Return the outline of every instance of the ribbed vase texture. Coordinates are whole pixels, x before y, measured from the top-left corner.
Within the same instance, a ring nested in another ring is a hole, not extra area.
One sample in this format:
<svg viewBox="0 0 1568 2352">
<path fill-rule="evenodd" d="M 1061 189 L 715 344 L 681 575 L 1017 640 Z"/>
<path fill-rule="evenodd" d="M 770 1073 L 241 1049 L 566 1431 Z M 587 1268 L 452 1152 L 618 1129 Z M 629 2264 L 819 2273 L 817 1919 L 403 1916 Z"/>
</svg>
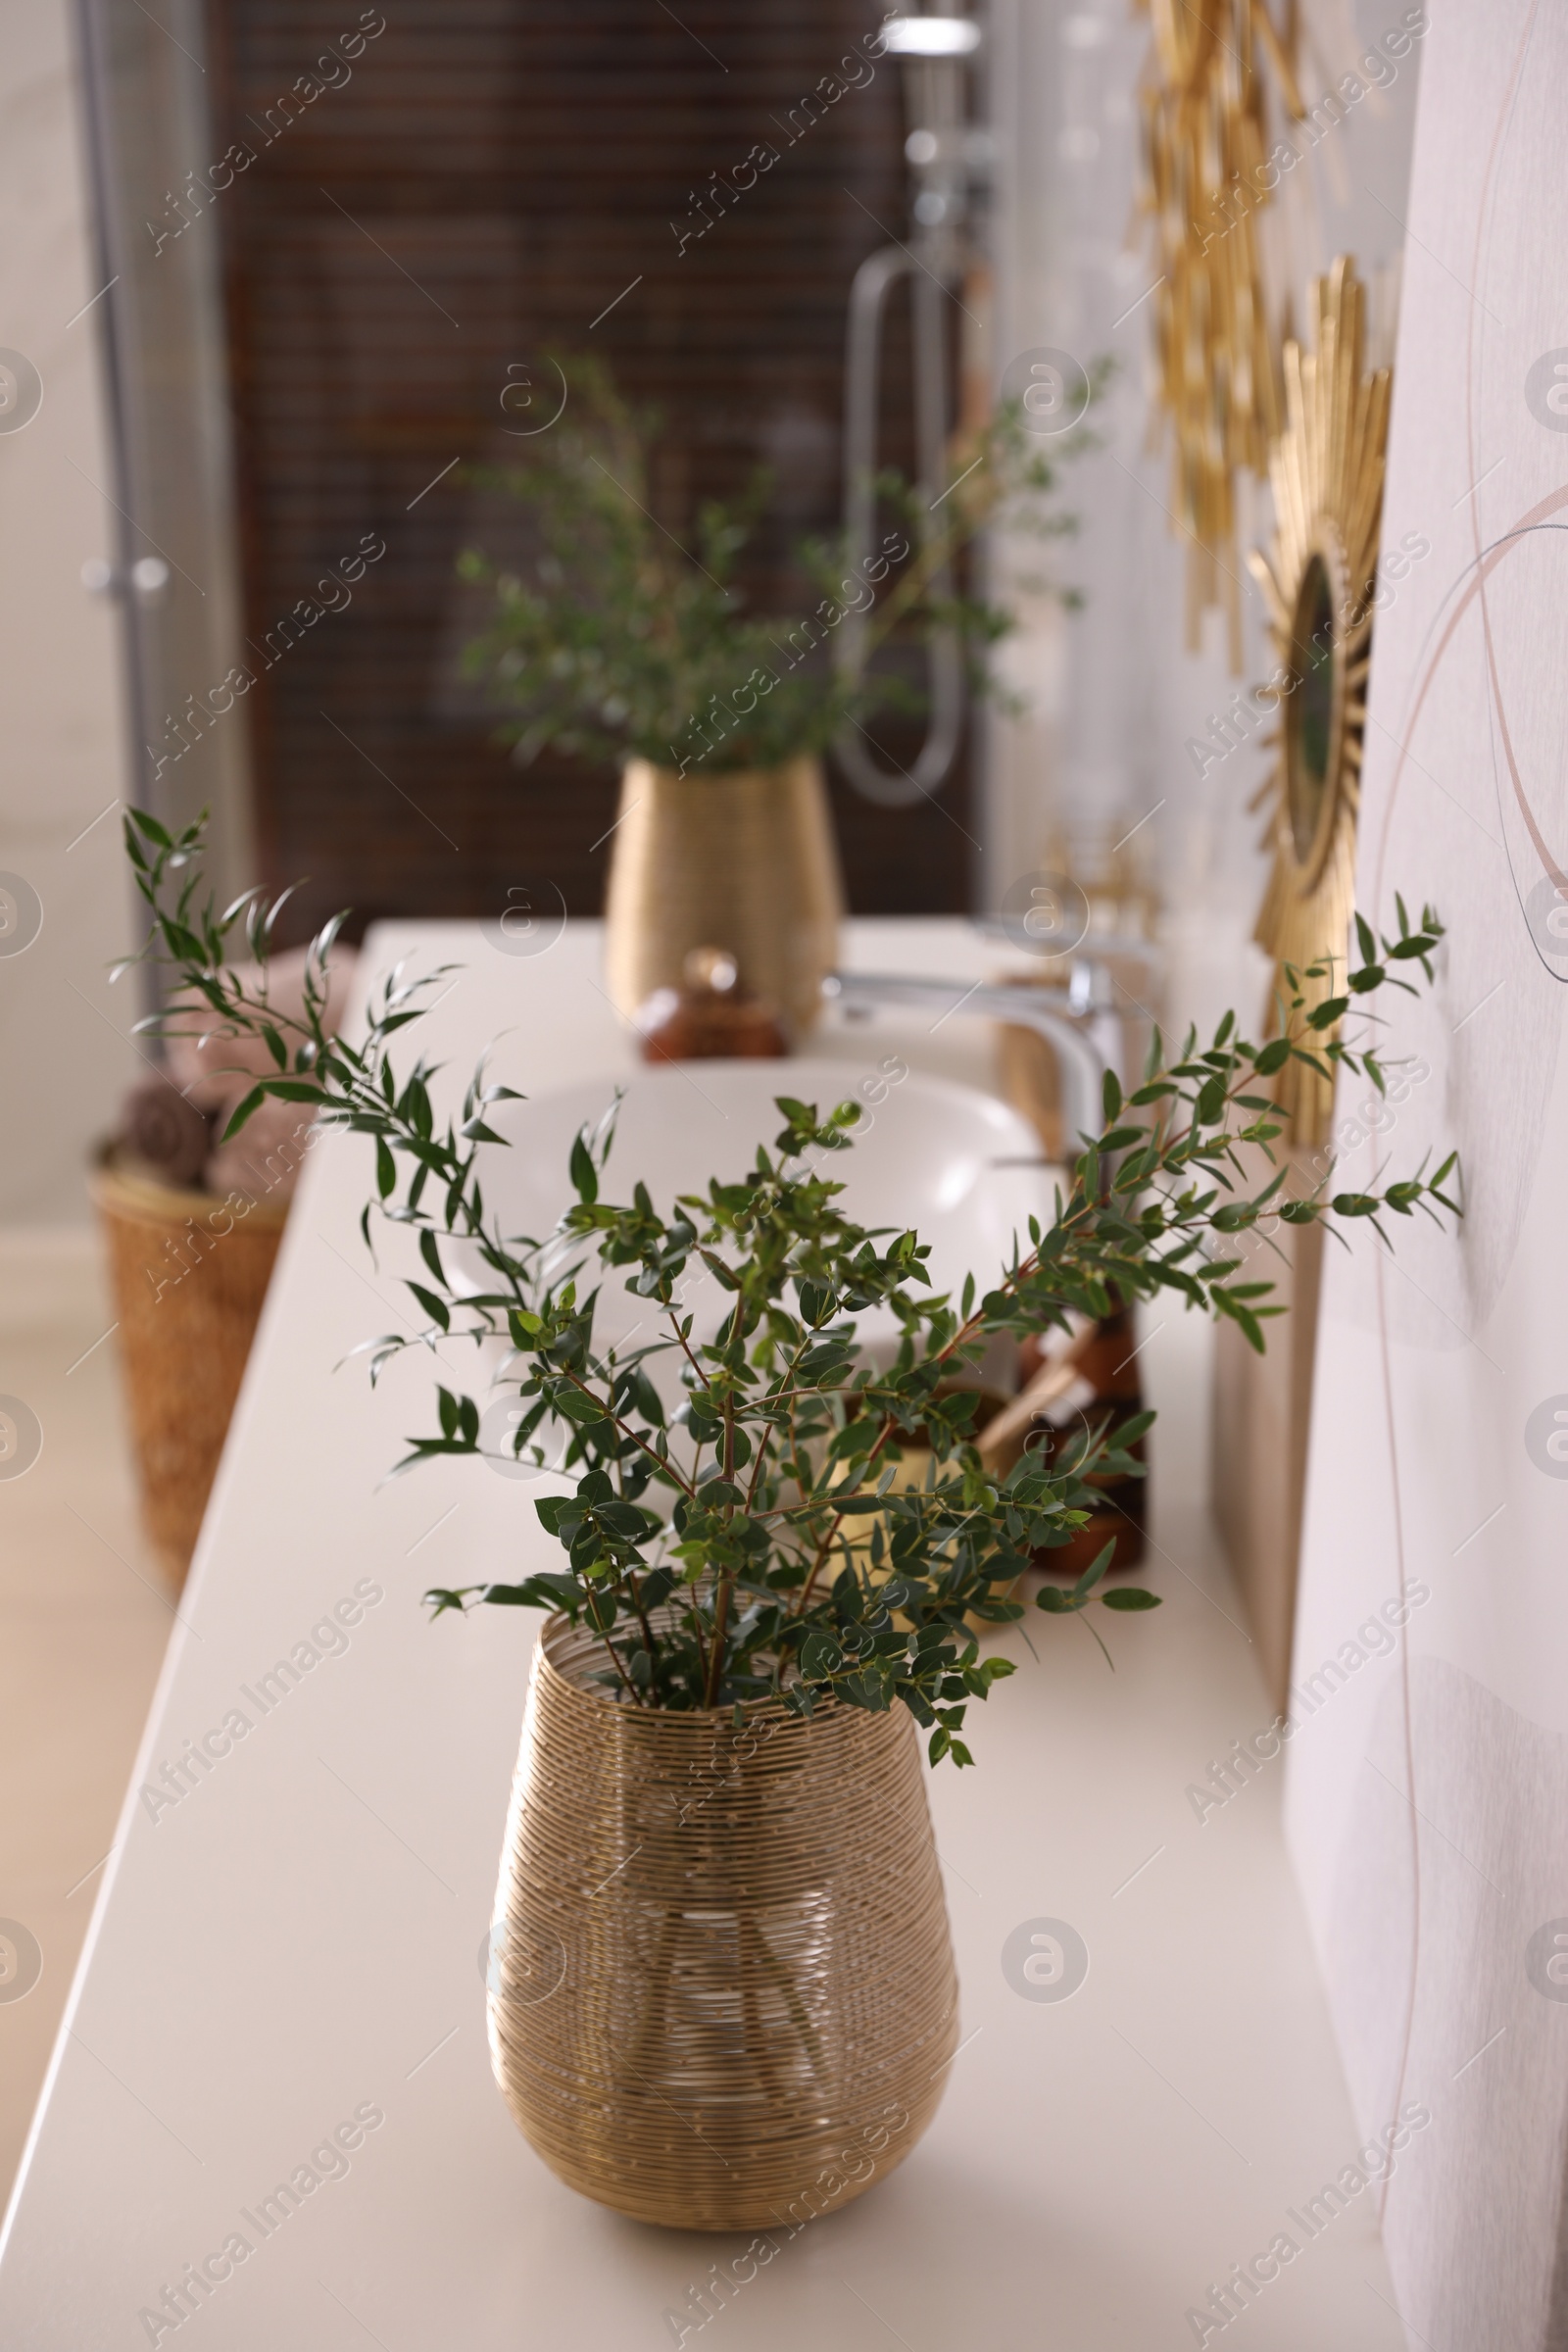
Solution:
<svg viewBox="0 0 1568 2352">
<path fill-rule="evenodd" d="M 730 1713 L 668 1713 L 618 1703 L 588 1679 L 605 1651 L 558 1618 L 541 1634 L 503 1852 L 492 1941 L 488 2023 L 495 2073 L 520 2131 L 561 2179 L 589 2197 L 650 2223 L 717 2231 L 804 2222 L 863 2192 L 906 2156 L 935 2113 L 957 2041 L 957 1988 L 915 1726 L 901 1706 L 882 1716 L 832 1706 L 808 1723 L 771 1704 L 750 1705 L 738 1730 Z"/>
</svg>

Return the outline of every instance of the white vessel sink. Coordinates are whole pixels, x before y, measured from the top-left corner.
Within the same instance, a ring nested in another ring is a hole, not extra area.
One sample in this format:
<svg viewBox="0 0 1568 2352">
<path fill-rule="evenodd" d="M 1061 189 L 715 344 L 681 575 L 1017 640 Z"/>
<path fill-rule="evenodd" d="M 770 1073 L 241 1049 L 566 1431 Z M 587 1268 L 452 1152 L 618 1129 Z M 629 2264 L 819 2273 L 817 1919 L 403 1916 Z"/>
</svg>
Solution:
<svg viewBox="0 0 1568 2352">
<path fill-rule="evenodd" d="M 663 1213 L 680 1194 L 706 1193 L 710 1177 L 735 1182 L 754 1164 L 759 1142 L 771 1151 L 782 1122 L 774 1098 L 785 1094 L 826 1110 L 849 1098 L 862 1110 L 852 1150 L 823 1155 L 822 1170 L 844 1185 L 846 1210 L 866 1227 L 915 1228 L 932 1250 L 928 1265 L 935 1290 L 958 1292 L 970 1270 L 982 1289 L 1001 1271 L 1018 1241 L 1026 1250 L 1031 1213 L 1049 1223 L 1058 1172 L 1044 1164 L 1036 1133 L 1017 1112 L 982 1091 L 916 1071 L 884 1073 L 873 1064 L 863 1079 L 842 1061 L 787 1059 L 682 1063 L 651 1068 L 626 1080 L 601 1199 L 628 1202 L 639 1179 Z M 580 1129 L 596 1124 L 614 1101 L 614 1082 L 604 1079 L 494 1108 L 490 1121 L 513 1149 L 490 1152 L 482 1177 L 487 1209 L 508 1234 L 545 1241 L 576 1198 L 568 1176 L 568 1153 Z M 624 1292 L 624 1269 L 601 1270 L 590 1257 L 578 1285 L 603 1280 L 595 1334 L 601 1345 L 654 1335 L 655 1309 Z M 717 1326 L 726 1294 L 700 1267 L 684 1293 L 699 1335 Z M 895 1329 L 891 1316 L 864 1317 L 861 1334 L 869 1347 Z M 562 1266 L 583 1253 L 579 1241 Z"/>
</svg>

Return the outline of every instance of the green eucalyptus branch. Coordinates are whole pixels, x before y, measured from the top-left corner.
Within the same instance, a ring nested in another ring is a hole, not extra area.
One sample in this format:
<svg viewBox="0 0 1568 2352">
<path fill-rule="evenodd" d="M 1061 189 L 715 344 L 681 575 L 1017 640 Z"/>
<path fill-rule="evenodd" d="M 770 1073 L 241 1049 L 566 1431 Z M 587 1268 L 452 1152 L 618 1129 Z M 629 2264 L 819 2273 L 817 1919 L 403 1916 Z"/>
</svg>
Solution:
<svg viewBox="0 0 1568 2352">
<path fill-rule="evenodd" d="M 1053 506 L 1062 466 L 1093 442 L 1084 429 L 1062 437 L 1048 454 L 1023 428 L 1018 404 L 1003 410 L 955 453 L 953 485 L 933 521 L 925 496 L 894 469 L 877 476 L 876 506 L 902 522 L 856 572 L 843 538 L 807 542 L 796 554 L 819 600 L 811 615 L 749 613 L 736 582 L 736 565 L 761 518 L 772 483 L 762 470 L 736 504 L 703 503 L 689 549 L 670 536 L 651 512 L 650 454 L 660 428 L 657 414 L 627 405 L 601 365 L 581 358 L 569 364 L 570 400 L 563 416 L 521 465 L 477 469 L 473 478 L 521 502 L 531 514 L 538 551 L 520 570 L 502 567 L 477 549 L 464 551 L 459 571 L 492 595 L 486 625 L 464 651 L 464 667 L 509 714 L 501 730 L 524 765 L 550 744 L 568 756 L 608 762 L 634 754 L 684 771 L 718 774 L 822 752 L 847 724 L 866 725 L 880 710 L 918 710 L 922 698 L 896 671 L 848 673 L 830 659 L 833 633 L 852 611 L 864 612 L 866 655 L 894 639 L 921 641 L 939 626 L 958 634 L 976 686 L 989 684 L 987 653 L 1014 625 L 1008 612 L 980 598 L 937 593 L 937 583 L 981 531 L 996 524 L 1044 540 L 1070 532 L 1075 520 Z"/>
<path fill-rule="evenodd" d="M 560 1610 L 600 1637 L 607 1688 L 636 1706 L 713 1709 L 768 1696 L 803 1714 L 826 1700 L 877 1710 L 902 1702 L 928 1732 L 931 1760 L 971 1761 L 960 1735 L 966 1707 L 1012 1667 L 979 1652 L 982 1631 L 1020 1619 L 1019 1578 L 1086 1525 L 1097 1476 L 1143 1474 L 1131 1451 L 1153 1416 L 1086 1430 L 1048 1465 L 1031 1449 L 1003 1475 L 975 1445 L 973 1371 L 993 1338 L 1035 1334 L 1164 1293 L 1236 1325 L 1259 1351 L 1273 1285 L 1250 1276 L 1236 1243 L 1270 1224 L 1370 1221 L 1387 1244 L 1386 1217 L 1459 1210 L 1446 1188 L 1455 1161 L 1366 1192 L 1289 1191 L 1287 1164 L 1249 1191 L 1247 1162 L 1282 1135 L 1271 1085 L 1292 1057 L 1331 1075 L 1340 1064 L 1386 1088 L 1370 1000 L 1416 964 L 1429 984 L 1443 928 L 1430 908 L 1380 942 L 1358 917 L 1359 963 L 1337 983 L 1333 959 L 1283 974 L 1275 1038 L 1248 1043 L 1228 1014 L 1205 1049 L 1191 1030 L 1173 1057 L 1155 1031 L 1142 1083 L 1129 1094 L 1107 1073 L 1100 1133 L 1080 1138 L 1064 1194 L 983 1293 L 970 1275 L 957 1300 L 933 1291 L 918 1235 L 859 1226 L 824 1167 L 852 1144 L 858 1109 L 777 1099 L 782 1127 L 743 1175 L 660 1209 L 639 1182 L 625 1203 L 602 1198 L 614 1115 L 579 1135 L 569 1156 L 572 1202 L 550 1237 L 507 1237 L 484 1209 L 480 1154 L 505 1143 L 485 1114 L 514 1093 L 474 1073 L 459 1120 L 437 1124 L 422 1059 L 400 1082 L 390 1056 L 397 1032 L 419 1018 L 440 972 L 383 984 L 358 1044 L 325 1034 L 325 968 L 336 922 L 311 945 L 303 1020 L 280 1020 L 267 1002 L 266 962 L 278 908 L 251 892 L 222 911 L 199 900 L 200 822 L 176 836 L 135 810 L 124 828 L 133 872 L 154 920 L 144 955 L 174 975 L 167 1009 L 143 1027 L 262 1039 L 274 1066 L 234 1113 L 232 1133 L 268 1094 L 314 1105 L 318 1118 L 368 1137 L 376 1188 L 360 1220 L 368 1245 L 371 1211 L 415 1233 L 422 1270 L 406 1284 L 428 1323 L 368 1343 L 372 1380 L 407 1346 L 505 1340 L 513 1351 L 508 1381 L 522 1404 L 513 1457 L 542 1463 L 541 1430 L 564 1433 L 568 1491 L 538 1499 L 537 1518 L 564 1554 L 560 1568 L 425 1595 L 436 1616 L 483 1602 Z M 477 1399 L 439 1384 L 436 1432 L 415 1439 L 398 1467 L 482 1449 Z M 1053 1615 L 1151 1609 L 1157 1598 L 1134 1587 L 1102 1591 L 1110 1544 L 1069 1591 L 1048 1582 L 1036 1604 Z M 614 1277 L 658 1311 L 657 1337 L 623 1351 L 595 1340 L 600 1289 Z M 706 1272 L 726 1301 L 716 1330 L 698 1333 L 686 1286 Z M 867 1360 L 859 1321 L 873 1307 L 891 1317 L 898 1343 L 889 1362 Z M 486 1270 L 488 1288 L 454 1281 L 453 1251 Z M 1364 1014 L 1364 1043 L 1335 1034 L 1354 1007 Z"/>
</svg>

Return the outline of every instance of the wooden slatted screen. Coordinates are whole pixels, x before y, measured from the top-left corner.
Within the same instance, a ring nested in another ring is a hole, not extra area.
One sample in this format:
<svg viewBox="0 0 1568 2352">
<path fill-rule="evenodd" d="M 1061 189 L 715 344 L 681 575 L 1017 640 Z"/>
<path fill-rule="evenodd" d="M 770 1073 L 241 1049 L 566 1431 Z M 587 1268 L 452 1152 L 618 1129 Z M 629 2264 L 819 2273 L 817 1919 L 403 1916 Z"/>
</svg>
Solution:
<svg viewBox="0 0 1568 2352">
<path fill-rule="evenodd" d="M 460 547 L 504 527 L 453 463 L 515 450 L 501 402 L 511 366 L 533 370 L 550 347 L 602 352 L 630 395 L 660 404 L 667 420 L 654 484 L 659 519 L 683 537 L 697 498 L 736 493 L 759 461 L 777 468 L 778 494 L 746 584 L 762 610 L 805 605 L 789 548 L 838 515 L 845 306 L 856 265 L 906 223 L 903 94 L 889 60 L 808 127 L 800 102 L 880 17 L 864 0 L 683 0 L 679 14 L 651 0 L 387 0 L 385 17 L 351 0 L 211 0 L 209 64 L 219 153 L 231 143 L 255 157 L 214 200 L 222 240 L 239 468 L 247 633 L 262 668 L 250 697 L 264 862 L 274 882 L 309 874 L 295 928 L 349 904 L 362 920 L 387 912 L 487 913 L 520 873 L 556 882 L 574 913 L 600 907 L 615 779 L 549 757 L 519 771 L 452 672 L 466 612 L 454 567 Z M 867 912 L 965 906 L 972 822 L 961 769 L 935 806 L 884 813 L 834 785 L 853 906 Z M 781 160 L 698 241 L 678 242 L 711 172 L 731 173 L 764 140 Z M 366 541 L 386 550 L 304 637 L 283 646 L 282 618 Z M 907 462 L 906 327 L 896 315 L 886 373 L 887 452 Z"/>
</svg>

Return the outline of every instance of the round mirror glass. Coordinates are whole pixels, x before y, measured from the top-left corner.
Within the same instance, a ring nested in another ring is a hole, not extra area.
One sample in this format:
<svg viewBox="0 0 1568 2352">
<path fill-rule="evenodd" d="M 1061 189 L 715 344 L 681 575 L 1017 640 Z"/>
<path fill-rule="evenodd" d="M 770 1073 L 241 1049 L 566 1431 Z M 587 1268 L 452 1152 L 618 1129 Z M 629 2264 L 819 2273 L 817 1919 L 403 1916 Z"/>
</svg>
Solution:
<svg viewBox="0 0 1568 2352">
<path fill-rule="evenodd" d="M 1287 729 L 1287 808 L 1298 862 L 1307 864 L 1316 839 L 1330 776 L 1338 649 L 1336 643 L 1330 577 L 1322 557 L 1312 554 L 1301 574 L 1293 625 L 1292 669 L 1296 683 Z"/>
</svg>

